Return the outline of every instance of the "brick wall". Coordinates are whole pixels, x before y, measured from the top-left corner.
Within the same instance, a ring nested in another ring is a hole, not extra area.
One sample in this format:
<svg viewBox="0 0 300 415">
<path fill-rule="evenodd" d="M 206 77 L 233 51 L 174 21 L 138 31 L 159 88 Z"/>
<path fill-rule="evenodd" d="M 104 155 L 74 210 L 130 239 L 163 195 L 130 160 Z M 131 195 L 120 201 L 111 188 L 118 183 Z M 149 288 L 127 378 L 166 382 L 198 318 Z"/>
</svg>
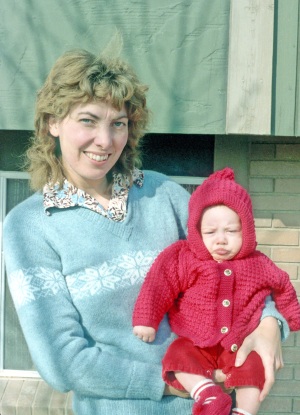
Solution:
<svg viewBox="0 0 300 415">
<path fill-rule="evenodd" d="M 258 248 L 272 259 L 277 265 L 288 273 L 300 299 L 300 146 L 299 139 L 289 139 L 285 138 L 279 138 L 269 143 L 253 140 L 250 144 L 250 153 L 249 168 L 250 172 L 249 187 L 253 202 L 257 234 Z M 260 414 L 274 414 L 278 415 L 293 414 L 300 414 L 300 332 L 292 333 L 283 346 L 283 350 L 285 366 L 277 375 L 277 380 L 269 396 L 261 407 Z"/>
</svg>

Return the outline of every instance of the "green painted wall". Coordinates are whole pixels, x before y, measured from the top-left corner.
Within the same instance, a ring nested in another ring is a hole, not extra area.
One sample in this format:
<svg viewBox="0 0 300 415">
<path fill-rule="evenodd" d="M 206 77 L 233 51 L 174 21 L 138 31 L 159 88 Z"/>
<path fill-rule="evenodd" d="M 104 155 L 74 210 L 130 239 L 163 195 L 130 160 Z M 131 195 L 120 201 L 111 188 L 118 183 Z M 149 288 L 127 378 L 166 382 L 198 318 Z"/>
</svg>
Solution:
<svg viewBox="0 0 300 415">
<path fill-rule="evenodd" d="M 149 1 L 141 0 L 16 0 L 12 1 L 0 0 L 1 19 L 0 24 L 0 74 L 0 129 L 19 130 L 32 129 L 35 94 L 56 58 L 68 48 L 82 47 L 94 52 L 101 51 L 116 30 L 120 30 L 124 40 L 123 56 L 134 66 L 141 79 L 150 86 L 149 105 L 153 113 L 152 132 L 217 134 L 224 132 L 225 123 L 228 35 L 230 0 L 201 1 L 197 0 L 153 0 Z"/>
</svg>

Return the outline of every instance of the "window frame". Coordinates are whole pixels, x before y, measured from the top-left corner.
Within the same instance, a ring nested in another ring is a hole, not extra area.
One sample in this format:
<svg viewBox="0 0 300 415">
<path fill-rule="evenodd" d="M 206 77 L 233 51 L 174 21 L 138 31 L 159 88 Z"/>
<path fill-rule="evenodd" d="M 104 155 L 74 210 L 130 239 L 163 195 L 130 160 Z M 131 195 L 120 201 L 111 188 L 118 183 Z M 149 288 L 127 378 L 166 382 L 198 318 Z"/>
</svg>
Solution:
<svg viewBox="0 0 300 415">
<path fill-rule="evenodd" d="M 1 252 L 0 261 L 0 377 L 25 378 L 35 378 L 39 379 L 41 378 L 37 371 L 4 369 L 4 323 L 5 301 L 5 268 L 3 250 L 3 225 L 4 219 L 6 215 L 7 195 L 7 181 L 10 179 L 29 179 L 29 175 L 25 172 L 9 171 L 0 171 L 0 254 Z"/>
</svg>

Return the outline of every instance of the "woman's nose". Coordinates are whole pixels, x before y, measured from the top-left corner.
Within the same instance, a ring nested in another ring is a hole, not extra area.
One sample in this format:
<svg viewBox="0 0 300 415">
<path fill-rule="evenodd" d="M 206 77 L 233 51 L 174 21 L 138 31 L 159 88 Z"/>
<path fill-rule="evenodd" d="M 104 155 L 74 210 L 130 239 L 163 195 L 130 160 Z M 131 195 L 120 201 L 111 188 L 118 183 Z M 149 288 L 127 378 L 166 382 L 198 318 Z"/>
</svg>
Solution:
<svg viewBox="0 0 300 415">
<path fill-rule="evenodd" d="M 98 146 L 102 147 L 103 149 L 107 149 L 111 147 L 112 143 L 112 137 L 111 132 L 109 127 L 103 126 L 97 129 L 95 134 L 94 143 Z"/>
</svg>

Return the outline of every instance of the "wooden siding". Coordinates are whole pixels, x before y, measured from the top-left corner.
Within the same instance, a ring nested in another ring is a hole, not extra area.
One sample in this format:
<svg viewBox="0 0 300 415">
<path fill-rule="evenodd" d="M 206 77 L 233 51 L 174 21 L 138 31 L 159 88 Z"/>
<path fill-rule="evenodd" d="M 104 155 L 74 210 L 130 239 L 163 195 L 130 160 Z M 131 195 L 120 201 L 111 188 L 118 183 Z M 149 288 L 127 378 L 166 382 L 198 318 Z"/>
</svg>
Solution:
<svg viewBox="0 0 300 415">
<path fill-rule="evenodd" d="M 184 134 L 260 134 L 288 136 L 300 136 L 300 81 L 299 0 L 181 0 L 175 3 L 170 0 L 159 0 L 132 2 L 97 0 L 75 0 L 67 3 L 57 0 L 31 0 L 29 9 L 23 0 L 8 1 L 0 0 L 2 44 L 0 62 L 1 71 L 0 84 L 0 130 L 29 130 L 33 128 L 33 118 L 35 95 L 56 58 L 67 49 L 81 47 L 99 53 L 117 30 L 122 34 L 124 42 L 123 55 L 135 68 L 142 81 L 149 85 L 149 105 L 153 113 L 150 132 Z"/>
<path fill-rule="evenodd" d="M 270 134 L 271 126 L 272 69 L 273 45 L 274 0 L 231 0 L 229 43 L 229 54 L 227 100 L 226 134 Z"/>
<path fill-rule="evenodd" d="M 272 134 L 279 136 L 300 136 L 300 91 L 299 87 L 300 79 L 299 73 L 300 69 L 300 42 L 299 38 L 300 34 L 299 27 L 300 22 L 299 15 L 300 11 L 299 0 L 278 0 L 277 4 L 278 6 L 275 13 L 275 28 L 273 74 L 272 120 Z"/>
</svg>

